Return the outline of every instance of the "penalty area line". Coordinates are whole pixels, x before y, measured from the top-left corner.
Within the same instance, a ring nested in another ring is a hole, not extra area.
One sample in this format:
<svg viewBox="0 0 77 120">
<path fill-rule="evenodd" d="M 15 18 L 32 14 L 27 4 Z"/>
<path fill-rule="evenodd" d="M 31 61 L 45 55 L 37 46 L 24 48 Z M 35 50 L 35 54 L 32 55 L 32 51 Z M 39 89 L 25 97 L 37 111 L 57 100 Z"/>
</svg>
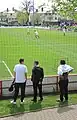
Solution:
<svg viewBox="0 0 77 120">
<path fill-rule="evenodd" d="M 2 62 L 8 71 L 12 78 L 13 77 L 14 77 L 10 69 L 5 62 L 6 61 L 2 61 Z"/>
</svg>

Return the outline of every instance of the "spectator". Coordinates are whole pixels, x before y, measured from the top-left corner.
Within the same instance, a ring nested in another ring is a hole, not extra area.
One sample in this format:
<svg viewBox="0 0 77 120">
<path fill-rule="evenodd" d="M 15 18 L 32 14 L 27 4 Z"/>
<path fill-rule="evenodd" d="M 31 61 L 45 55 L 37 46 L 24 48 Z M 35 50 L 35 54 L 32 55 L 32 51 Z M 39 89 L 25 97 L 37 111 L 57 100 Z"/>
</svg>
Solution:
<svg viewBox="0 0 77 120">
<path fill-rule="evenodd" d="M 34 62 L 34 66 L 32 70 L 32 76 L 31 80 L 33 83 L 34 97 L 32 101 L 37 102 L 37 87 L 39 89 L 39 93 L 40 101 L 44 100 L 43 99 L 42 92 L 42 82 L 44 77 L 44 73 L 43 68 L 42 69 L 39 65 L 39 63 L 40 62 L 36 61 Z"/>
<path fill-rule="evenodd" d="M 65 101 L 68 101 L 68 74 L 74 69 L 72 67 L 66 64 L 65 60 L 61 60 L 60 62 L 60 66 L 58 68 L 59 81 L 60 93 L 60 101 L 63 102 L 63 97 L 65 97 Z"/>
<path fill-rule="evenodd" d="M 21 104 L 23 104 L 25 95 L 25 89 L 27 78 L 27 68 L 24 64 L 24 59 L 20 59 L 19 62 L 19 64 L 15 65 L 14 70 L 15 84 L 15 90 L 14 99 L 15 100 L 11 101 L 11 103 L 16 104 L 17 96 L 18 98 L 19 88 L 21 88 Z"/>
</svg>

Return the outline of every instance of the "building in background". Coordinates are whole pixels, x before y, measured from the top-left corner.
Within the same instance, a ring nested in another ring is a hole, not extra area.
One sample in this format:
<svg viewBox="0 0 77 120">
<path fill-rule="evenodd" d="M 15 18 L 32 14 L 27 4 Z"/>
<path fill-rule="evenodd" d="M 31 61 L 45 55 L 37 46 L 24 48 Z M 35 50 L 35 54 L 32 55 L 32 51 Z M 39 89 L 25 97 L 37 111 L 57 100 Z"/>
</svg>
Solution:
<svg viewBox="0 0 77 120">
<path fill-rule="evenodd" d="M 31 12 L 30 17 L 30 21 L 33 25 L 33 23 L 36 25 L 47 25 L 48 24 L 53 25 L 58 24 L 59 16 L 54 14 L 51 13 L 53 12 L 44 12 L 40 13 L 40 12 L 37 13 L 38 12 L 34 13 L 34 16 Z"/>
<path fill-rule="evenodd" d="M 60 17 L 57 13 L 53 13 L 53 11 L 52 10 L 48 10 L 43 8 L 37 10 L 35 10 L 37 11 L 33 13 L 35 14 L 31 13 L 30 14 L 30 21 L 33 25 L 33 23 L 36 25 L 46 25 L 50 24 L 51 25 L 58 24 L 58 19 L 59 21 Z"/>
<path fill-rule="evenodd" d="M 38 7 L 35 12 L 30 14 L 30 19 L 32 23 L 32 24 L 39 25 L 51 25 L 58 24 L 58 19 L 59 21 L 60 17 L 57 13 L 56 9 L 56 5 L 53 1 L 51 2 L 52 1 L 45 3 L 39 6 Z"/>
<path fill-rule="evenodd" d="M 9 10 L 7 7 L 7 10 L 0 12 L 0 25 L 9 26 L 7 25 L 12 26 L 10 25 L 14 26 L 12 25 L 18 25 L 17 14 L 17 9 L 16 11 L 13 7 L 12 10 Z"/>
</svg>

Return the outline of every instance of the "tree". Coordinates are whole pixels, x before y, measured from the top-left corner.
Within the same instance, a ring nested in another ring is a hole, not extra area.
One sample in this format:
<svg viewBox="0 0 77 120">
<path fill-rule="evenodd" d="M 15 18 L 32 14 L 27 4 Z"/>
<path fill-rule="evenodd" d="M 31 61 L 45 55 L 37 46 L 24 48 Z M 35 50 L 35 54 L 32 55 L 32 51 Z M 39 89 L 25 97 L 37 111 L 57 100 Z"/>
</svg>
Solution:
<svg viewBox="0 0 77 120">
<path fill-rule="evenodd" d="M 41 22 L 40 13 L 36 12 L 34 15 L 34 24 L 35 24 L 39 25 Z"/>
<path fill-rule="evenodd" d="M 29 16 L 30 12 L 34 10 L 34 5 L 33 1 L 29 0 L 24 0 L 22 3 L 22 8 L 26 11 Z"/>
<path fill-rule="evenodd" d="M 77 20 L 77 10 L 76 12 L 77 6 L 77 0 L 54 0 L 56 3 L 57 7 L 56 7 L 58 12 L 62 17 L 72 19 Z"/>
<path fill-rule="evenodd" d="M 23 11 L 19 11 L 17 14 L 18 23 L 22 25 L 25 25 L 27 22 L 29 18 L 28 14 L 27 13 Z"/>
<path fill-rule="evenodd" d="M 34 12 L 34 5 L 33 0 L 24 0 L 22 3 L 22 9 L 27 13 L 28 17 L 29 18 L 31 10 L 32 11 Z M 28 22 L 29 24 L 29 19 L 28 19 L 27 23 Z"/>
</svg>

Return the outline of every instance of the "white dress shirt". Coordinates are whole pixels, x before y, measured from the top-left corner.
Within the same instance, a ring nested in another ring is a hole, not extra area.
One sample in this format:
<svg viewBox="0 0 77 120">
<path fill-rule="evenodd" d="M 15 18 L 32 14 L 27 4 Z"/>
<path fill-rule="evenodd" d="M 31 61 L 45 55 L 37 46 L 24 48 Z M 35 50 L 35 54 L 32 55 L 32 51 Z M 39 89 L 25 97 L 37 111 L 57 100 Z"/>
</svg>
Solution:
<svg viewBox="0 0 77 120">
<path fill-rule="evenodd" d="M 69 72 L 68 73 L 74 69 L 74 67 L 73 69 L 70 65 L 64 64 L 66 65 L 60 65 L 58 68 L 58 75 L 63 75 L 63 73 Z"/>
</svg>

